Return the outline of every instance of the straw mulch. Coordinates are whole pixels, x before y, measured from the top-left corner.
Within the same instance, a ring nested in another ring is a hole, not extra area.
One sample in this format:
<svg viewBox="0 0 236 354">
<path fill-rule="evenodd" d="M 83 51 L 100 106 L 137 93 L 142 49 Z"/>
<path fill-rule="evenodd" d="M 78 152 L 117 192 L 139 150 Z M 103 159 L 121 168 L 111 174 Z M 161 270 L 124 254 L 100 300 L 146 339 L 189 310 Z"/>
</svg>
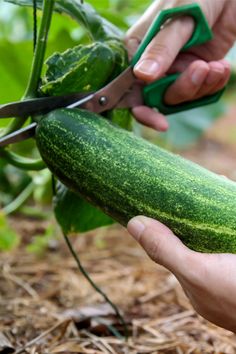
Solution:
<svg viewBox="0 0 236 354">
<path fill-rule="evenodd" d="M 236 336 L 230 332 L 216 327 L 198 316 L 192 308 L 174 276 L 164 269 L 150 261 L 141 249 L 120 226 L 115 225 L 107 229 L 102 229 L 72 238 L 75 249 L 80 254 L 82 262 L 93 279 L 120 308 L 128 324 L 130 336 L 127 342 L 117 336 L 116 330 L 123 335 L 123 329 L 113 311 L 91 287 L 78 271 L 75 263 L 62 240 L 50 245 L 47 252 L 40 258 L 25 251 L 25 247 L 1 256 L 0 267 L 0 353 L 12 353 L 15 349 L 17 353 L 72 353 L 103 354 L 126 353 L 134 354 L 143 353 L 236 353 Z M 43 224 L 29 220 L 15 219 L 23 237 L 37 230 Z"/>
</svg>

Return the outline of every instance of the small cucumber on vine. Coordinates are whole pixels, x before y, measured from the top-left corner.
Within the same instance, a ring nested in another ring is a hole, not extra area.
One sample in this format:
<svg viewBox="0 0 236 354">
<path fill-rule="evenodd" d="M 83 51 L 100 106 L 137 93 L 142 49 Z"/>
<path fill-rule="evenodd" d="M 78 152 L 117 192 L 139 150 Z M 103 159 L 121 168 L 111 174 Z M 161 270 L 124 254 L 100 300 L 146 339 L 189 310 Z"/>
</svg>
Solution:
<svg viewBox="0 0 236 354">
<path fill-rule="evenodd" d="M 109 46 L 106 43 L 96 42 L 85 46 L 79 45 L 73 48 L 67 50 L 63 53 L 55 53 L 46 62 L 48 68 L 40 89 L 43 94 L 48 95 L 60 95 L 78 92 L 85 93 L 97 90 L 107 83 L 115 67 L 115 56 Z"/>
</svg>

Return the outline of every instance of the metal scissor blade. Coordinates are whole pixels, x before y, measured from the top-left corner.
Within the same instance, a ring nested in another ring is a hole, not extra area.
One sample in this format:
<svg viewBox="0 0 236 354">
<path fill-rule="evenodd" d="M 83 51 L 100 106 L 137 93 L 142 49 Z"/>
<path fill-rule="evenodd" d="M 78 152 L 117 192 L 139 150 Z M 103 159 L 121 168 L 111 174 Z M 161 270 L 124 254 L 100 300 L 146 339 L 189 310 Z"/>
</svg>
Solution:
<svg viewBox="0 0 236 354">
<path fill-rule="evenodd" d="M 0 118 L 21 117 L 28 117 L 34 115 L 45 114 L 55 109 L 64 107 L 71 108 L 79 107 L 87 109 L 97 113 L 100 113 L 115 107 L 118 103 L 122 96 L 126 94 L 136 80 L 131 67 L 128 67 L 124 72 L 111 82 L 101 89 L 94 93 L 83 94 L 77 93 L 60 96 L 46 97 L 38 98 L 15 102 L 3 105 L 0 106 Z"/>
<path fill-rule="evenodd" d="M 117 104 L 116 108 L 133 108 L 135 107 L 144 105 L 143 90 L 143 85 L 139 84 L 141 83 L 137 83 L 133 85 L 131 90 L 125 94 Z"/>
<path fill-rule="evenodd" d="M 119 106 L 119 103 L 122 99 L 122 108 L 129 108 L 134 106 L 134 103 L 130 100 L 123 100 L 123 96 L 124 97 L 133 91 L 133 85 L 135 84 L 136 80 L 131 67 L 129 67 L 113 80 L 105 86 L 91 95 L 86 97 L 85 99 L 74 103 L 66 108 L 74 108 L 80 106 L 80 107 L 96 113 L 102 113 L 109 110 Z M 141 104 L 141 100 L 139 97 L 137 101 Z M 130 96 L 134 96 L 133 94 Z"/>
<path fill-rule="evenodd" d="M 35 131 L 37 124 L 38 123 L 34 122 L 26 127 L 16 131 L 12 133 L 1 138 L 0 139 L 0 147 L 4 147 L 10 144 L 16 143 L 21 141 L 26 140 L 35 136 Z M 84 107 L 85 104 L 93 98 L 93 94 L 88 95 L 82 99 L 78 100 L 77 99 L 80 94 L 75 94 L 77 95 L 74 95 L 73 103 L 66 107 L 67 108 L 72 108 L 80 106 L 80 107 Z M 57 107 L 55 108 L 58 108 L 58 104 Z"/>
<path fill-rule="evenodd" d="M 4 147 L 10 144 L 26 140 L 35 136 L 35 131 L 37 124 L 38 123 L 32 123 L 26 127 L 16 131 L 4 137 L 0 138 L 0 147 Z"/>
<path fill-rule="evenodd" d="M 133 100 L 132 87 L 136 80 L 131 67 L 129 67 L 115 79 L 97 92 L 85 95 L 80 93 L 71 95 L 32 99 L 27 101 L 17 102 L 2 106 L 0 106 L 0 118 L 5 118 L 14 116 L 23 117 L 39 113 L 43 114 L 58 108 L 65 108 L 70 109 L 78 107 L 92 111 L 97 113 L 101 113 L 117 106 L 121 100 L 121 107 L 133 107 L 135 104 Z M 3 147 L 9 144 L 15 143 L 32 137 L 35 135 L 35 129 L 37 124 L 33 123 L 27 127 L 19 130 L 0 139 L 0 147 Z M 129 95 L 131 91 L 131 99 L 123 99 L 123 96 Z M 138 103 L 141 104 L 142 98 L 138 97 Z"/>
<path fill-rule="evenodd" d="M 15 102 L 3 105 L 0 106 L 0 118 L 21 117 L 26 117 L 37 114 L 43 114 L 47 113 L 52 110 L 59 108 L 66 107 L 76 102 L 79 107 L 81 99 L 83 104 L 83 98 L 91 97 L 91 93 L 87 94 L 76 93 L 72 94 L 60 96 L 46 97 L 31 99 L 23 101 Z"/>
</svg>

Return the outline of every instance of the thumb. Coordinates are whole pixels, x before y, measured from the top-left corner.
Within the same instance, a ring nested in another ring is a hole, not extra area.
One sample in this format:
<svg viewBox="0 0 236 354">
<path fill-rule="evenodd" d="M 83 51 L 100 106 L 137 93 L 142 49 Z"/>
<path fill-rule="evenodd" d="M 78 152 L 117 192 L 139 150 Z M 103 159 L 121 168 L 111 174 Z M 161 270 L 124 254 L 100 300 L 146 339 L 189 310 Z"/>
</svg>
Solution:
<svg viewBox="0 0 236 354">
<path fill-rule="evenodd" d="M 142 216 L 137 216 L 130 220 L 127 226 L 128 232 L 137 240 L 147 253 L 152 260 L 162 265 L 168 269 L 176 275 L 184 273 L 184 267 L 186 267 L 186 262 L 187 258 L 192 251 L 187 248 L 173 233 L 169 228 L 157 221 L 153 219 Z"/>
<path fill-rule="evenodd" d="M 156 80 L 166 74 L 175 60 L 182 48 L 191 36 L 194 28 L 194 23 L 192 19 L 188 17 L 180 17 L 182 18 L 175 19 L 166 24 L 162 30 L 156 35 L 147 47 L 140 59 L 138 63 L 134 66 L 134 74 L 140 79 L 144 81 L 149 82 Z"/>
</svg>

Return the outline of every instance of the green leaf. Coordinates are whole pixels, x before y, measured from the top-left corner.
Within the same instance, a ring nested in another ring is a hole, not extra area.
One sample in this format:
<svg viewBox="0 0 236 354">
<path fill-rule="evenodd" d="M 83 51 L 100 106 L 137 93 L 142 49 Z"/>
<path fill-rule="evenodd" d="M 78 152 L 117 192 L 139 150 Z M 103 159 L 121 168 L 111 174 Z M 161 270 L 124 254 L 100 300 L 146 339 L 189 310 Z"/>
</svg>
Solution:
<svg viewBox="0 0 236 354">
<path fill-rule="evenodd" d="M 122 33 L 118 28 L 98 14 L 91 5 L 85 3 L 81 4 L 80 0 L 57 0 L 55 4 L 55 11 L 60 13 L 64 13 L 75 19 L 79 23 L 86 28 L 88 32 L 91 36 L 94 41 L 104 41 L 110 39 L 121 39 Z M 32 0 L 6 0 L 4 1 L 23 6 L 32 6 Z M 37 4 L 38 8 L 42 8 L 43 0 L 37 0 Z"/>
<path fill-rule="evenodd" d="M 71 191 L 61 183 L 58 181 L 57 188 L 57 192 L 54 198 L 54 210 L 56 218 L 62 229 L 65 234 L 80 232 L 85 232 L 100 227 L 109 225 L 115 222 L 109 217 L 88 203 L 80 197 Z"/>
<path fill-rule="evenodd" d="M 80 45 L 61 53 L 55 53 L 48 59 L 46 63 L 48 67 L 45 77 L 43 79 L 43 83 L 40 89 L 44 94 L 51 95 L 67 94 L 77 92 L 85 93 L 88 92 L 95 91 L 104 85 L 108 80 L 112 73 L 115 66 L 115 57 L 112 51 L 106 43 L 95 43 L 85 46 Z M 102 67 L 102 73 L 98 73 L 98 69 Z"/>
<path fill-rule="evenodd" d="M 118 108 L 108 112 L 107 117 L 109 119 L 114 123 L 124 129 L 131 131 L 133 130 L 133 117 L 131 114 L 129 109 L 126 109 Z"/>
<path fill-rule="evenodd" d="M 161 134 L 160 140 L 161 138 L 162 143 L 166 144 L 170 147 L 174 148 L 183 149 L 196 142 L 207 129 L 213 124 L 215 120 L 221 116 L 224 111 L 224 105 L 221 100 L 219 103 L 206 107 L 195 109 L 190 111 L 182 112 L 181 114 L 173 115 L 169 118 L 168 118 L 170 126 L 169 130 L 165 133 Z"/>
<path fill-rule="evenodd" d="M 7 222 L 6 218 L 3 213 L 0 212 L 0 250 L 2 251 L 6 251 L 10 250 L 15 247 L 19 244 L 19 238 L 17 234 L 11 229 Z"/>
<path fill-rule="evenodd" d="M 25 172 L 18 169 L 12 166 L 6 164 L 5 160 L 0 159 L 0 206 L 5 206 L 13 201 L 26 187 L 29 183 L 30 183 L 31 179 Z"/>
<path fill-rule="evenodd" d="M 1 54 L 0 63 L 0 75 L 1 79 L 0 84 L 0 104 L 7 102 L 11 100 L 15 100 L 19 99 L 22 95 L 24 91 L 25 86 L 27 82 L 28 75 L 30 68 L 30 62 L 32 58 L 32 42 L 11 43 L 11 42 L 2 40 L 0 43 L 0 50 Z M 21 54 L 24 53 L 24 55 Z"/>
</svg>

